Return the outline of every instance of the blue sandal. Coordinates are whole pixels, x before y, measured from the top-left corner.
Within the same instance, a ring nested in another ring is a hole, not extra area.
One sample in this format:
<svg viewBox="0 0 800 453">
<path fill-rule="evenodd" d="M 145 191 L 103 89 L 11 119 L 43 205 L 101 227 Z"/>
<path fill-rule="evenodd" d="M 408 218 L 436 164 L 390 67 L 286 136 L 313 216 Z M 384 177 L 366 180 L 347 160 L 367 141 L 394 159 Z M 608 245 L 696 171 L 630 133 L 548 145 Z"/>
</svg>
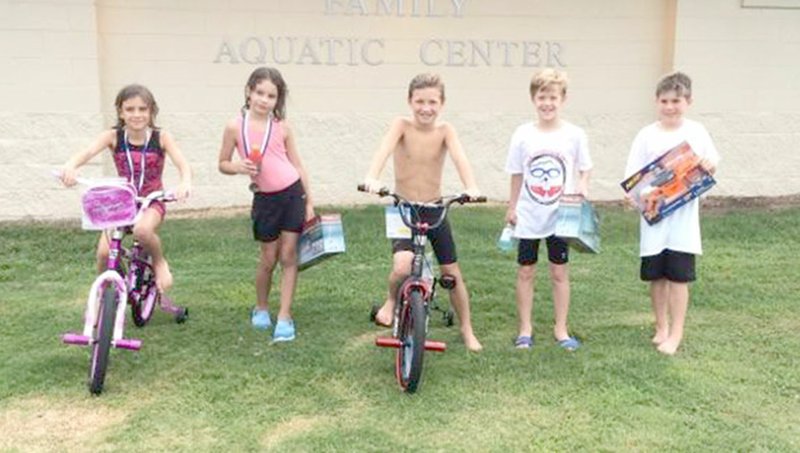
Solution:
<svg viewBox="0 0 800 453">
<path fill-rule="evenodd" d="M 520 349 L 529 349 L 534 345 L 534 341 L 532 336 L 518 336 L 514 341 L 515 348 Z"/>
<path fill-rule="evenodd" d="M 572 352 L 576 350 L 581 347 L 581 342 L 574 337 L 571 336 L 567 338 L 562 340 L 557 340 L 557 344 L 562 348 L 568 351 Z"/>
</svg>

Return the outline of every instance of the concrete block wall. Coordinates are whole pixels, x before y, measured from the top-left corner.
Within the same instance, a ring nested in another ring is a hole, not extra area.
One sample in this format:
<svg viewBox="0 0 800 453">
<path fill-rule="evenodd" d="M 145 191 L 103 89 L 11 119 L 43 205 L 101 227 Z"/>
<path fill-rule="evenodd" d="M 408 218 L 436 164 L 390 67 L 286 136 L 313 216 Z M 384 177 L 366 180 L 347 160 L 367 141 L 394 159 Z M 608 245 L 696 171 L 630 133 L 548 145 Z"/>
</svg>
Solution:
<svg viewBox="0 0 800 453">
<path fill-rule="evenodd" d="M 587 129 L 596 166 L 591 189 L 595 198 L 616 200 L 630 142 L 638 129 L 654 119 L 653 88 L 658 77 L 673 67 L 685 70 L 695 79 L 696 102 L 691 115 L 707 124 L 725 158 L 716 195 L 774 195 L 800 192 L 800 182 L 785 163 L 795 162 L 798 125 L 797 51 L 800 10 L 742 9 L 740 0 L 576 1 L 536 0 L 283 0 L 277 1 L 235 0 L 230 2 L 167 0 L 0 0 L 0 95 L 0 168 L 6 176 L 0 182 L 0 219 L 72 217 L 78 211 L 76 191 L 60 189 L 42 174 L 88 144 L 100 130 L 114 124 L 113 100 L 119 87 L 136 81 L 152 88 L 162 110 L 157 123 L 173 134 L 194 168 L 194 194 L 187 208 L 245 205 L 249 203 L 246 180 L 217 173 L 216 165 L 223 127 L 243 103 L 243 86 L 251 70 L 263 64 L 280 68 L 289 85 L 288 113 L 296 131 L 300 154 L 311 176 L 314 197 L 319 204 L 373 202 L 355 191 L 391 118 L 407 113 L 406 86 L 413 75 L 425 71 L 440 72 L 448 87 L 443 119 L 456 125 L 483 191 L 495 200 L 507 199 L 508 179 L 503 170 L 509 136 L 517 125 L 533 117 L 527 86 L 534 71 L 546 64 L 561 66 L 571 77 L 565 118 Z M 779 183 L 765 183 L 769 161 L 782 168 L 785 176 Z M 107 158 L 87 168 L 89 175 L 110 172 Z M 460 182 L 448 166 L 446 190 L 457 190 Z M 753 148 L 769 149 L 759 156 L 767 164 L 753 168 Z M 167 185 L 176 181 L 174 168 L 166 168 Z M 392 181 L 389 168 L 383 180 Z"/>
<path fill-rule="evenodd" d="M 711 132 L 724 159 L 719 176 L 720 184 L 715 194 L 748 195 L 784 195 L 800 193 L 800 97 L 800 63 L 800 1 L 739 1 L 714 0 L 701 2 L 679 1 L 675 48 L 675 66 L 686 70 L 693 77 L 695 101 L 692 110 L 693 115 L 703 121 Z"/>
<path fill-rule="evenodd" d="M 0 2 L 0 108 L 0 220 L 49 217 L 55 212 L 60 216 L 73 215 L 79 210 L 77 193 L 60 190 L 49 175 L 51 170 L 61 163 L 69 153 L 85 146 L 101 125 L 100 84 L 98 66 L 96 17 L 94 1 L 88 0 L 40 1 L 4 1 Z M 87 167 L 87 174 L 103 174 L 103 161 Z"/>
</svg>

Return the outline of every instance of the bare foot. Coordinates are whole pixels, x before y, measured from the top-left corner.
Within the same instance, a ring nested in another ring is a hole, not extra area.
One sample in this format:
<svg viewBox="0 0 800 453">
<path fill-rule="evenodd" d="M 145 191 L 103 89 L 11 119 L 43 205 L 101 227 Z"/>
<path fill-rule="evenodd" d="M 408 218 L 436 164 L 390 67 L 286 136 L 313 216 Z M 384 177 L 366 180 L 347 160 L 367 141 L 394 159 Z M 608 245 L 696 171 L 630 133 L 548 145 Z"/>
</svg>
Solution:
<svg viewBox="0 0 800 453">
<path fill-rule="evenodd" d="M 482 350 L 482 346 L 476 337 L 471 333 L 467 334 L 462 334 L 464 343 L 468 351 L 474 352 L 478 352 Z"/>
<path fill-rule="evenodd" d="M 387 302 L 380 308 L 380 309 L 375 316 L 375 323 L 380 326 L 388 327 L 392 327 L 394 307 Z"/>
<path fill-rule="evenodd" d="M 666 332 L 656 332 L 652 339 L 651 340 L 652 343 L 657 346 L 661 344 L 667 340 L 668 336 Z"/>
<path fill-rule="evenodd" d="M 660 353 L 671 356 L 676 354 L 679 344 L 680 346 L 680 341 L 675 341 L 668 339 L 658 345 L 657 349 Z"/>
<path fill-rule="evenodd" d="M 162 259 L 157 263 L 153 263 L 153 269 L 155 274 L 156 280 L 156 285 L 159 291 L 159 292 L 163 293 L 170 289 L 173 282 L 173 278 L 168 265 L 167 261 Z"/>
</svg>

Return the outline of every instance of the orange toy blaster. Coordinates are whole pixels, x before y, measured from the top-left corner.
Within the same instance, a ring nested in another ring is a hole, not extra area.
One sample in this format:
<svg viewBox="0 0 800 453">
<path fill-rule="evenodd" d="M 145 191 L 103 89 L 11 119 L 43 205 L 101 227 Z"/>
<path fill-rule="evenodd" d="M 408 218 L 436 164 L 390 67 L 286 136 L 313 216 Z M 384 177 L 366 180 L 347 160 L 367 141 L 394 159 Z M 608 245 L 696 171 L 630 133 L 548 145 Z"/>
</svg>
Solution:
<svg viewBox="0 0 800 453">
<path fill-rule="evenodd" d="M 690 190 L 692 185 L 697 179 L 700 167 L 700 158 L 693 154 L 691 156 L 683 155 L 678 158 L 671 166 L 657 170 L 655 178 L 650 184 L 650 186 L 641 191 L 640 196 L 644 204 L 643 214 L 650 219 L 655 219 L 660 212 L 659 208 L 663 205 L 666 200 L 682 195 Z"/>
<path fill-rule="evenodd" d="M 693 151 L 690 145 L 686 141 L 668 150 L 620 183 L 623 189 L 637 205 L 647 223 L 653 225 L 674 212 L 693 199 L 701 195 L 715 185 L 715 179 L 700 166 L 701 159 Z"/>
</svg>

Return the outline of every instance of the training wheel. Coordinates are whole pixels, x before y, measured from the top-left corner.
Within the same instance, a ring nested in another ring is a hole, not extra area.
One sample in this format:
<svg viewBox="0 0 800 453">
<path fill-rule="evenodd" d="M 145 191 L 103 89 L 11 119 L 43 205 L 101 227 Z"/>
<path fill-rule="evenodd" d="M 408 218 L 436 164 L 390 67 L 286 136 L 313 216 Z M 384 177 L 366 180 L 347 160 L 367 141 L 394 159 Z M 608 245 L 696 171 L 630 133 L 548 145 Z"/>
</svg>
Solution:
<svg viewBox="0 0 800 453">
<path fill-rule="evenodd" d="M 188 318 L 189 314 L 188 308 L 182 308 L 179 313 L 178 312 L 175 316 L 175 321 L 177 324 L 181 324 L 185 322 Z"/>
<path fill-rule="evenodd" d="M 443 322 L 446 327 L 450 327 L 454 325 L 454 313 L 452 309 L 449 309 L 442 313 Z"/>
</svg>

